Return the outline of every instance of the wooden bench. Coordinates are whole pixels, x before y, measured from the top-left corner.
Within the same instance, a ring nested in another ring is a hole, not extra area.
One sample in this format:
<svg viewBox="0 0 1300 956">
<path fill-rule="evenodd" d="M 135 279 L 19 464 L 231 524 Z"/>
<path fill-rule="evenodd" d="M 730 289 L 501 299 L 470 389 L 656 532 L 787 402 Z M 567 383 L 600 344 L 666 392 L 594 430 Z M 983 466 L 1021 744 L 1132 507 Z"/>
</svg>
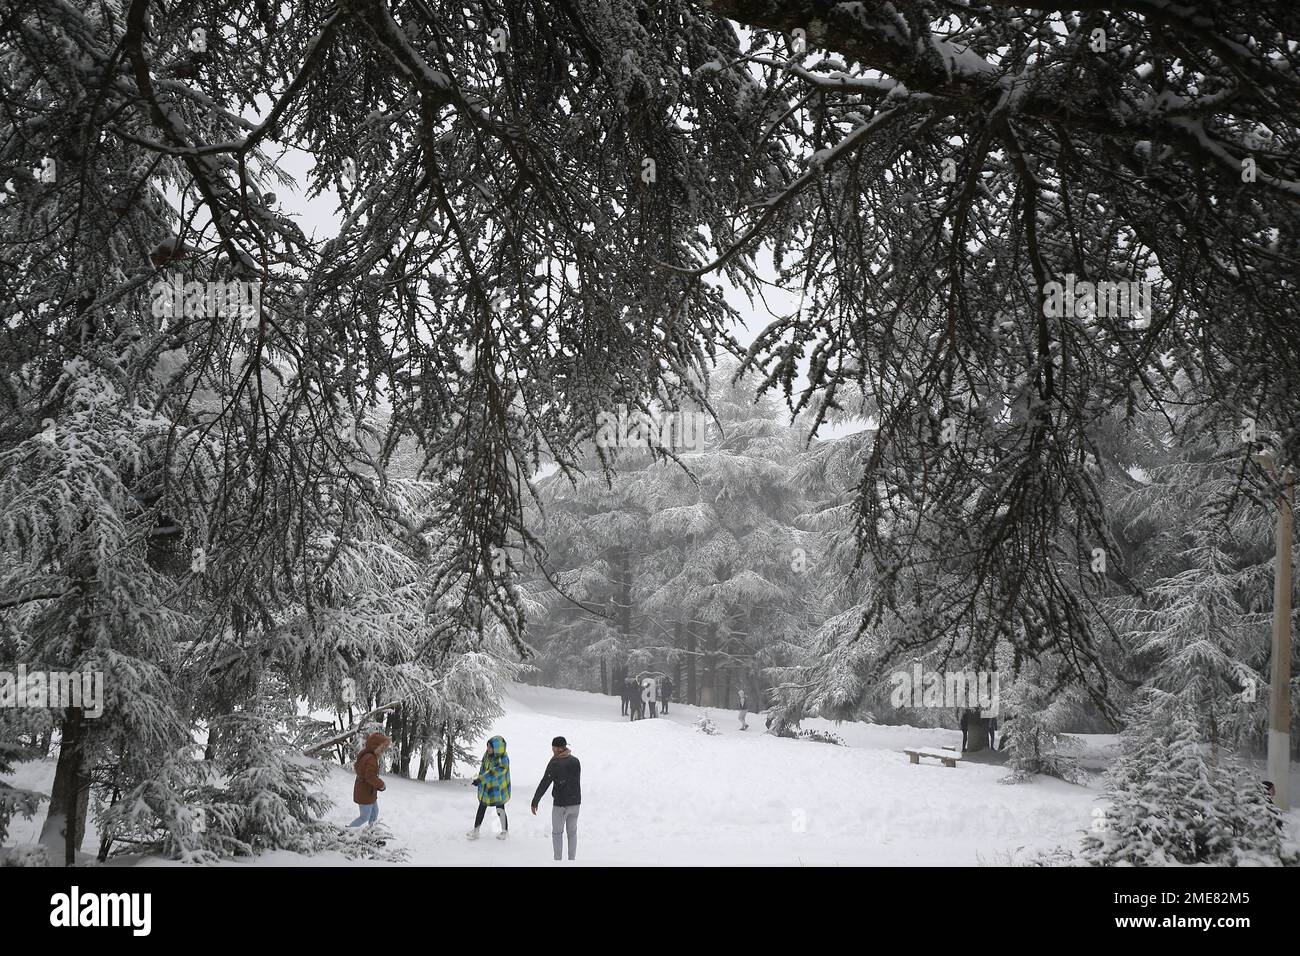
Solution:
<svg viewBox="0 0 1300 956">
<path fill-rule="evenodd" d="M 955 767 L 962 758 L 960 754 L 954 750 L 925 747 L 914 749 L 904 749 L 912 764 L 919 764 L 921 757 L 929 757 L 940 760 L 945 767 Z"/>
</svg>

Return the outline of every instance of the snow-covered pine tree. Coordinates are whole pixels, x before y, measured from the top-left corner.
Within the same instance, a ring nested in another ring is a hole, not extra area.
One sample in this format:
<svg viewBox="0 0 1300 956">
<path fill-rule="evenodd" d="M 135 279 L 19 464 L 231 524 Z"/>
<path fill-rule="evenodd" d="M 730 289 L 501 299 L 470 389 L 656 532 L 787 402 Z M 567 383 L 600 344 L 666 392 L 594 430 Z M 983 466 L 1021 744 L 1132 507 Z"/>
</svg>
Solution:
<svg viewBox="0 0 1300 956">
<path fill-rule="evenodd" d="M 811 571 L 816 537 L 794 526 L 805 493 L 786 470 L 802 451 L 799 431 L 781 422 L 782 414 L 771 401 L 755 403 L 746 382 L 730 382 L 731 368 L 723 368 L 712 377 L 707 394 L 716 425 L 710 423 L 703 448 L 674 448 L 679 461 L 663 461 L 624 451 L 612 459 L 620 471 L 607 479 L 555 475 L 542 482 L 544 522 L 537 532 L 546 547 L 550 581 L 537 576 L 530 586 L 548 606 L 548 617 L 536 622 L 534 641 L 540 649 L 543 679 L 563 682 L 575 663 L 589 661 L 597 648 L 602 657 L 615 656 L 632 671 L 656 667 L 672 668 L 680 697 L 698 703 L 706 685 L 717 703 L 745 680 L 751 699 L 757 699 L 764 670 L 785 660 L 796 636 L 808 628 L 817 589 Z M 590 686 L 590 680 L 567 678 L 573 686 Z M 565 597 L 552 592 L 551 581 L 565 589 Z M 600 611 L 598 618 L 580 605 Z"/>
<path fill-rule="evenodd" d="M 546 611 L 534 618 L 531 642 L 538 650 L 538 677 L 545 682 L 585 689 L 600 686 L 594 675 L 608 672 L 644 639 L 637 633 L 642 623 L 634 597 L 648 533 L 644 475 L 638 470 L 603 477 L 554 475 L 539 483 L 542 508 L 534 513 L 536 532 L 544 547 L 544 572 L 530 577 L 529 589 Z"/>
<path fill-rule="evenodd" d="M 888 680 L 877 670 L 884 646 L 879 629 L 864 630 L 864 575 L 858 565 L 858 548 L 852 531 L 856 513 L 852 491 L 857 463 L 869 449 L 870 432 L 861 429 L 867 410 L 845 399 L 845 409 L 836 408 L 827 415 L 831 424 L 859 426 L 857 430 L 830 440 L 813 442 L 807 451 L 791 463 L 791 483 L 803 490 L 804 505 L 794 522 L 816 546 L 816 557 L 807 569 L 814 626 L 794 636 L 794 648 L 785 666 L 772 670 L 775 687 L 771 731 L 780 734 L 793 733 L 805 715 L 845 719 L 864 717 L 881 691 L 888 692 Z"/>
<path fill-rule="evenodd" d="M 430 613 L 431 576 L 438 545 L 434 535 L 415 531 L 433 510 L 438 488 L 431 482 L 381 473 L 371 475 L 377 487 L 360 496 L 344 481 L 332 484 L 306 544 L 306 555 L 291 592 L 294 596 L 250 649 L 250 658 L 270 657 L 312 708 L 337 713 L 344 730 L 357 714 L 394 701 L 399 705 L 386 715 L 395 772 L 405 777 L 419 740 L 427 733 L 427 715 L 436 705 L 438 668 L 448 653 L 449 633 L 438 634 L 438 625 L 449 616 Z M 357 747 L 341 747 L 340 760 L 350 765 Z"/>
<path fill-rule="evenodd" d="M 793 466 L 804 454 L 805 431 L 770 399 L 754 400 L 752 379 L 724 363 L 709 381 L 708 402 L 718 428 L 710 431 L 705 449 L 687 459 L 690 475 L 668 468 L 652 499 L 650 573 L 644 574 L 641 607 L 662 632 L 673 630 L 673 646 L 684 652 L 686 694 L 693 690 L 719 707 L 733 706 L 737 689 L 743 687 L 755 710 L 770 704 L 773 668 L 784 667 L 818 615 L 819 585 L 813 568 L 820 557 L 820 537 L 799 527 L 797 517 L 805 510 L 807 491 Z"/>
<path fill-rule="evenodd" d="M 1049 669 L 1034 662 L 1024 662 L 1008 686 L 1001 686 L 1001 708 L 1000 725 L 1004 746 L 1009 749 L 1008 776 L 1001 782 L 1012 783 L 1028 782 L 1037 774 L 1054 776 L 1071 783 L 1082 783 L 1085 777 L 1078 765 L 1076 754 L 1082 743 L 1066 731 L 1078 721 L 1084 697 L 1078 685 L 1047 684 Z"/>
<path fill-rule="evenodd" d="M 1272 530 L 1267 510 L 1236 494 L 1245 466 L 1240 440 L 1204 430 L 1196 419 L 1183 412 L 1165 426 L 1183 435 L 1174 453 L 1170 435 L 1145 460 L 1142 479 L 1119 496 L 1117 510 L 1127 536 L 1137 541 L 1133 573 L 1142 589 L 1113 602 L 1113 616 L 1126 653 L 1125 669 L 1141 676 L 1146 683 L 1188 701 L 1213 749 L 1262 745 L 1267 723 L 1269 629 L 1272 595 Z"/>
<path fill-rule="evenodd" d="M 326 777 L 321 763 L 307 759 L 285 738 L 284 724 L 292 715 L 287 711 L 253 707 L 217 718 L 222 740 L 221 757 L 215 767 L 224 779 L 222 789 L 206 802 L 205 842 L 229 841 L 228 848 L 241 855 L 251 855 L 267 849 L 286 849 L 309 853 L 317 848 L 322 833 L 335 830 L 314 824 L 330 805 L 328 799 L 315 789 Z"/>
<path fill-rule="evenodd" d="M 1214 541 L 1212 533 L 1190 532 L 1193 542 L 1173 557 L 1183 568 L 1156 581 L 1121 620 L 1135 659 L 1151 668 L 1149 684 L 1187 700 L 1201 724 L 1214 752 L 1226 742 L 1230 746 L 1258 739 L 1261 716 L 1266 714 L 1266 677 L 1261 673 L 1268 633 L 1268 613 L 1248 610 L 1249 591 L 1261 591 L 1260 565 L 1243 568 Z"/>
<path fill-rule="evenodd" d="M 88 706 L 58 711 L 58 763 L 42 839 L 53 856 L 71 865 L 81 845 L 92 782 L 90 767 L 123 763 L 142 768 L 186 739 L 183 665 L 180 652 L 187 617 L 168 602 L 175 582 L 150 551 L 151 534 L 160 526 L 158 501 L 175 496 L 157 496 L 159 448 L 169 440 L 169 422 L 148 408 L 145 384 L 124 385 L 141 347 L 127 339 L 93 364 L 81 357 L 67 360 L 56 391 L 61 396 L 62 412 L 43 432 L 0 453 L 0 551 L 6 555 L 0 592 L 14 596 L 5 609 L 21 639 L 16 660 L 32 669 L 102 676 L 103 714 L 91 720 Z"/>
<path fill-rule="evenodd" d="M 873 634 L 860 634 L 862 612 L 855 606 L 831 616 L 810 636 L 796 664 L 776 670 L 777 687 L 770 731 L 778 735 L 793 734 L 803 717 L 822 717 L 833 720 L 869 719 L 868 709 L 874 691 L 887 692 L 887 683 L 876 671 L 882 648 Z"/>
<path fill-rule="evenodd" d="M 1099 825 L 1083 836 L 1083 859 L 1092 865 L 1236 865 L 1246 863 L 1297 863 L 1296 856 L 1282 845 L 1279 813 L 1266 796 L 1258 775 L 1232 761 L 1212 761 L 1202 730 L 1203 721 L 1185 699 L 1150 688 L 1139 694 L 1127 715 L 1119 756 L 1108 772 L 1107 791 L 1110 803 Z"/>
<path fill-rule="evenodd" d="M 500 703 L 510 682 L 517 680 L 529 673 L 531 666 L 519 662 L 515 657 L 511 643 L 501 627 L 496 625 L 483 640 L 473 640 L 467 635 L 445 655 L 434 673 L 435 691 L 426 710 L 420 714 L 422 765 L 432 756 L 438 779 L 452 779 L 457 763 L 474 763 L 479 757 L 470 748 L 482 739 L 503 712 Z M 534 607 L 524 599 L 521 606 Z"/>
<path fill-rule="evenodd" d="M 318 788 L 329 772 L 322 762 L 305 757 L 293 743 L 296 715 L 281 693 L 212 720 L 221 742 L 213 761 L 195 760 L 190 746 L 163 760 L 150 778 L 142 781 L 101 813 L 100 824 L 126 852 L 152 851 L 190 863 L 211 863 L 228 858 L 254 856 L 269 850 L 285 850 L 310 855 L 334 849 L 346 855 L 401 859 L 401 851 L 382 849 L 383 831 L 353 832 L 321 819 L 332 803 Z"/>
</svg>

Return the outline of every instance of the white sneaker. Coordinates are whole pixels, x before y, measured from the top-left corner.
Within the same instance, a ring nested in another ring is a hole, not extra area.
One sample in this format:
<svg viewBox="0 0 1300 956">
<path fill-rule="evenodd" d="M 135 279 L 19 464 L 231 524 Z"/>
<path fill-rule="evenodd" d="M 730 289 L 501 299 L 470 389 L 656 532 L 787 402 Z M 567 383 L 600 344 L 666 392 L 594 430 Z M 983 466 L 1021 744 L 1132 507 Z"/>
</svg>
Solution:
<svg viewBox="0 0 1300 956">
<path fill-rule="evenodd" d="M 479 839 L 479 829 L 476 827 L 470 831 L 466 834 L 467 838 L 472 841 Z"/>
<path fill-rule="evenodd" d="M 506 840 L 508 837 L 508 831 L 503 830 L 495 836 L 499 840 Z"/>
</svg>

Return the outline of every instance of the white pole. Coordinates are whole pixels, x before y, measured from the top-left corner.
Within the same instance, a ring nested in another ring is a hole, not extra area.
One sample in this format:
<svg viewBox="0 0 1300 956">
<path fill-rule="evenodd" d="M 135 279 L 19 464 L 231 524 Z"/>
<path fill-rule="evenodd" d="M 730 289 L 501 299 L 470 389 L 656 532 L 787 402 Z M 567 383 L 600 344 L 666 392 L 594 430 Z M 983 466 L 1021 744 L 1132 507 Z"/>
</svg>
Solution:
<svg viewBox="0 0 1300 956">
<path fill-rule="evenodd" d="M 1290 726 L 1291 712 L 1290 689 L 1292 571 L 1292 499 L 1294 476 L 1293 470 L 1287 466 L 1280 477 L 1281 489 L 1279 496 L 1277 521 L 1270 710 L 1267 763 L 1269 776 L 1275 787 L 1275 804 L 1284 811 L 1289 810 L 1290 748 Z"/>
</svg>

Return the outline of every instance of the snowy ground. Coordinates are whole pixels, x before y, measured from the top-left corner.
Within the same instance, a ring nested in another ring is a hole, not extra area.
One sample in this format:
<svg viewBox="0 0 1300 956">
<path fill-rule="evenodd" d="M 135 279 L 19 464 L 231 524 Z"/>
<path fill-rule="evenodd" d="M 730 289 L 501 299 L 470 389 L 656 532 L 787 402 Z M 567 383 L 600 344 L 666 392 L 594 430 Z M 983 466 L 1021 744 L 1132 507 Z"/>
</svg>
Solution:
<svg viewBox="0 0 1300 956">
<path fill-rule="evenodd" d="M 1047 778 L 1016 786 L 1000 784 L 1004 767 L 967 762 L 952 770 L 930 760 L 912 766 L 901 748 L 960 744 L 958 731 L 806 721 L 803 726 L 832 730 L 848 747 L 766 736 L 761 716 L 750 715 L 750 730 L 741 733 L 734 711 L 710 710 L 720 733 L 710 737 L 692 727 L 701 710 L 673 704 L 668 717 L 628 723 L 614 697 L 516 684 L 504 704 L 507 715 L 492 729 L 506 738 L 511 759 L 510 839 L 492 840 L 493 813 L 484 824 L 484 840 L 466 841 L 477 803 L 467 780 L 475 768 L 459 767 L 460 780 L 420 782 L 387 776 L 388 789 L 380 796 L 380 818 L 415 865 L 551 865 L 549 794 L 534 818 L 528 804 L 550 754 L 550 738 L 564 734 L 583 768 L 578 865 L 1002 865 L 1056 845 L 1075 847 L 1101 801 L 1101 777 L 1082 787 Z M 355 816 L 351 772 L 335 766 L 327 788 L 337 804 L 329 817 L 345 824 Z M 312 858 L 278 852 L 258 859 L 262 865 L 357 865 L 334 855 Z M 16 784 L 48 791 L 52 762 L 19 764 Z M 1114 745 L 1111 736 L 1088 736 L 1084 763 L 1100 767 Z M 39 821 L 16 821 L 10 837 L 20 845 L 34 841 Z M 93 833 L 86 840 L 87 850 L 97 844 Z"/>
</svg>

